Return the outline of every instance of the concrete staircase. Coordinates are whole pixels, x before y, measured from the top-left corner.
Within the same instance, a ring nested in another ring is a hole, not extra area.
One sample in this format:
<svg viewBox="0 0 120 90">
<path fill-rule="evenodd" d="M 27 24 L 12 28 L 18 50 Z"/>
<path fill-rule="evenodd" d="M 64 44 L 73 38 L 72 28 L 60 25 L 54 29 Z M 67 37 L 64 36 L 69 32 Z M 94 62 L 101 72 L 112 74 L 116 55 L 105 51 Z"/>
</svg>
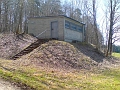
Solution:
<svg viewBox="0 0 120 90">
<path fill-rule="evenodd" d="M 49 41 L 48 39 L 39 39 L 33 43 L 23 50 L 17 54 L 10 58 L 10 59 L 15 60 L 21 57 L 22 56 L 27 54 L 34 50 L 34 49 L 38 47 L 42 44 Z"/>
</svg>

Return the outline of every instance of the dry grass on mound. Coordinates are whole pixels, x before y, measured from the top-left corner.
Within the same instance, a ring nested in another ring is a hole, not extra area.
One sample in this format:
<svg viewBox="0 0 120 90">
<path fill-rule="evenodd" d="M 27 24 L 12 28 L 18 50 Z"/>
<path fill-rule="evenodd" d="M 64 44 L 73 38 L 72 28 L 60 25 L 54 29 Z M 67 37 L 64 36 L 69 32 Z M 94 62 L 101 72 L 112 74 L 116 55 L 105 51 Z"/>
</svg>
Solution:
<svg viewBox="0 0 120 90">
<path fill-rule="evenodd" d="M 48 42 L 44 44 L 43 44 L 36 49 L 30 53 L 24 56 L 18 60 L 16 61 L 17 65 L 26 65 L 26 66 L 30 65 L 43 66 L 41 67 L 45 66 L 53 68 L 70 69 L 72 68 L 77 69 L 75 68 L 79 69 L 83 69 L 81 68 L 88 69 L 92 69 L 90 68 L 94 66 L 98 64 L 97 63 L 88 57 L 83 54 L 79 51 L 72 45 L 66 42 L 54 40 L 53 40 Z"/>
<path fill-rule="evenodd" d="M 18 35 L 20 36 L 13 34 L 0 34 L 0 58 L 7 58 L 7 59 L 11 57 L 12 56 L 13 56 L 19 52 L 32 43 L 36 40 L 37 40 L 37 39 L 31 36 L 26 34 L 22 35 Z"/>
</svg>

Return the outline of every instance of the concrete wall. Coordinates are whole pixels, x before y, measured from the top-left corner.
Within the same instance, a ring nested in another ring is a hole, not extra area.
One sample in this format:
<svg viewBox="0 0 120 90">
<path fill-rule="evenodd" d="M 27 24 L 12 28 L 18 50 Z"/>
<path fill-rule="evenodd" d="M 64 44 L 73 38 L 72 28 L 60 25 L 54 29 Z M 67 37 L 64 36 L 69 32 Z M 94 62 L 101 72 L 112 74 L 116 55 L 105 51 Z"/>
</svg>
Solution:
<svg viewBox="0 0 120 90">
<path fill-rule="evenodd" d="M 43 17 L 41 18 L 30 18 L 28 21 L 28 33 L 31 34 L 35 34 L 33 35 L 37 36 L 41 33 L 44 32 L 43 34 L 38 37 L 40 38 L 51 38 L 51 22 L 56 21 L 58 21 L 58 36 L 59 34 L 58 39 L 60 40 L 64 40 L 64 17 Z M 48 30 L 46 32 L 43 31 Z"/>
</svg>

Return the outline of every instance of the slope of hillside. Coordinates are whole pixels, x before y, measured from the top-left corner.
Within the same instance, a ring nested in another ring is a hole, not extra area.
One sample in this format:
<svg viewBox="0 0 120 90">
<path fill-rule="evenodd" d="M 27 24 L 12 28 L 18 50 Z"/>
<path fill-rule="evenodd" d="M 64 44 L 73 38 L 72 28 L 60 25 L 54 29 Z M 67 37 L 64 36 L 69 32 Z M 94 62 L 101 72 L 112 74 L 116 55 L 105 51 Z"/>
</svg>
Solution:
<svg viewBox="0 0 120 90">
<path fill-rule="evenodd" d="M 37 40 L 37 39 L 31 36 L 26 34 L 20 35 L 19 36 L 14 34 L 0 34 L 0 58 L 7 58 L 7 59 L 19 52 L 32 43 Z"/>
<path fill-rule="evenodd" d="M 100 70 L 102 68 L 103 69 L 107 68 L 111 68 L 120 66 L 120 62 L 119 58 L 113 57 L 105 57 L 103 53 L 97 51 L 93 46 L 89 45 L 83 45 L 79 43 L 78 44 L 74 43 L 71 44 L 73 45 L 82 53 L 83 53 L 84 56 L 88 57 L 94 61 L 97 62 L 98 65 L 97 66 Z"/>
<path fill-rule="evenodd" d="M 120 60 L 113 57 L 109 58 L 104 57 L 104 56 L 97 52 L 96 52 L 95 48 L 92 47 L 88 45 L 83 45 L 79 43 L 69 43 L 62 41 L 54 40 L 52 40 L 48 42 L 41 45 L 30 53 L 21 57 L 20 59 L 16 60 L 8 60 L 0 59 L 0 77 L 4 78 L 7 80 L 14 82 L 19 86 L 23 88 L 23 90 L 99 90 L 114 90 L 112 89 L 119 90 L 120 88 L 120 84 L 119 80 L 120 72 Z M 11 44 L 7 44 L 8 48 Z"/>
<path fill-rule="evenodd" d="M 69 43 L 62 41 L 53 40 L 41 45 L 36 49 L 30 53 L 24 56 L 15 62 L 18 64 L 19 62 L 19 65 L 30 65 L 32 64 L 36 66 L 49 67 L 53 68 L 68 69 L 74 68 L 72 69 L 90 69 L 97 66 L 103 67 L 110 66 L 108 67 L 114 66 L 114 64 L 118 63 L 119 65 L 119 60 L 118 60 L 114 58 L 106 58 L 102 55 L 97 52 L 96 52 L 95 48 L 92 47 L 88 45 L 83 45 L 79 43 Z M 0 34 L 0 53 L 0 57 L 3 58 L 8 58 L 14 55 L 22 50 L 28 46 L 32 43 L 37 40 L 36 38 L 29 35 L 22 35 L 18 36 L 13 34 Z"/>
<path fill-rule="evenodd" d="M 43 44 L 36 49 L 30 53 L 24 56 L 18 60 L 17 59 L 17 64 L 19 61 L 19 65 L 29 65 L 33 64 L 37 66 L 43 66 L 41 67 L 45 66 L 53 68 L 66 69 L 72 69 L 70 68 L 77 69 L 91 69 L 91 67 L 93 67 L 97 65 L 97 62 L 93 60 L 89 57 L 85 55 L 75 47 L 71 44 L 63 41 L 52 40 L 48 42 L 44 44 Z"/>
</svg>

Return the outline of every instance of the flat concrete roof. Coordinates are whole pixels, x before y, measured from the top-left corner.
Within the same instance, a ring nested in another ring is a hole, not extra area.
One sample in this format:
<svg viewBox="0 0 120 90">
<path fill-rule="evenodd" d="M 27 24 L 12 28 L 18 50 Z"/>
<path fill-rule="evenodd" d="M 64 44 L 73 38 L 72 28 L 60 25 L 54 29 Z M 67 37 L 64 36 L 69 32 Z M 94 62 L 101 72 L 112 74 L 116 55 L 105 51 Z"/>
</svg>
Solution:
<svg viewBox="0 0 120 90">
<path fill-rule="evenodd" d="M 63 17 L 68 18 L 72 20 L 82 24 L 85 25 L 85 24 L 74 19 L 65 15 L 59 15 L 55 16 L 47 16 L 35 17 L 30 17 L 27 19 L 34 18 L 49 18 L 52 17 L 50 18 L 55 17 Z"/>
</svg>

